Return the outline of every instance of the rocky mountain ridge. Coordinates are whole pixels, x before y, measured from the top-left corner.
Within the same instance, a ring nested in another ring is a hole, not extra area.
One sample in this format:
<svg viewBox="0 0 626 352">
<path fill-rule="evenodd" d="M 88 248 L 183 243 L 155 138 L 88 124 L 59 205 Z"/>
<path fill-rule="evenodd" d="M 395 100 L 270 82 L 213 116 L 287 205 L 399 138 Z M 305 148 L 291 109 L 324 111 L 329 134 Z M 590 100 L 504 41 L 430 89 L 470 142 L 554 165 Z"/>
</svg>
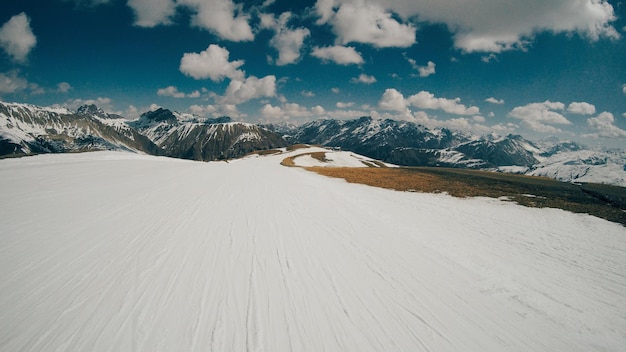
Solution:
<svg viewBox="0 0 626 352">
<path fill-rule="evenodd" d="M 300 126 L 286 125 L 257 125 L 241 122 L 233 122 L 229 117 L 207 118 L 172 111 L 162 108 L 144 113 L 139 119 L 131 121 L 121 116 L 107 113 L 94 105 L 81 106 L 75 113 L 63 108 L 36 107 L 32 105 L 0 102 L 0 157 L 47 153 L 58 153 L 100 150 L 124 150 L 171 157 L 206 161 L 238 158 L 253 151 L 279 148 L 298 143 L 313 144 L 346 150 L 389 163 L 407 166 L 432 166 L 479 169 L 552 177 L 564 181 L 607 183 L 626 186 L 626 150 L 611 151 L 592 150 L 576 143 L 553 140 L 534 143 L 518 135 L 499 136 L 495 135 L 475 136 L 443 128 L 433 129 L 410 122 L 387 119 L 382 120 L 366 117 L 350 120 L 316 120 Z"/>
</svg>

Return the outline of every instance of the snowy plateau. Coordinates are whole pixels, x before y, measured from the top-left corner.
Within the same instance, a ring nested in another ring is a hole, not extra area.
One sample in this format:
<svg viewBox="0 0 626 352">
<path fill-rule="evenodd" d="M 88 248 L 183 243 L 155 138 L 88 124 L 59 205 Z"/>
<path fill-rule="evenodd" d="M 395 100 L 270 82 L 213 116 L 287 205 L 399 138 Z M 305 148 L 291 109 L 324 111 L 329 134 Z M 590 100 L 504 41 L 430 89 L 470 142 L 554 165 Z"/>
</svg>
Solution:
<svg viewBox="0 0 626 352">
<path fill-rule="evenodd" d="M 71 154 L 51 154 L 0 160 L 0 351 L 586 351 L 623 351 L 626 344 L 626 228 L 599 218 L 552 209 L 536 209 L 488 198 L 454 198 L 447 195 L 391 191 L 328 178 L 298 167 L 281 167 L 281 160 L 307 149 L 273 155 L 248 157 L 227 162 L 200 162 L 112 151 Z M 343 153 L 335 162 L 351 164 Z"/>
</svg>

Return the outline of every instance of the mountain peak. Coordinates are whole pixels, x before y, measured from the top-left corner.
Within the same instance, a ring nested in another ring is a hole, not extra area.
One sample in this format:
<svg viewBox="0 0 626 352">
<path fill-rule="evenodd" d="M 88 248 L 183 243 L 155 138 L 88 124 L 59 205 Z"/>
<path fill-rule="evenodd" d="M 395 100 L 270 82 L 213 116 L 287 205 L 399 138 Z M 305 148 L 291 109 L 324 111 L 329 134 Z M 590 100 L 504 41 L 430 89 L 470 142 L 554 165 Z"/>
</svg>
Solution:
<svg viewBox="0 0 626 352">
<path fill-rule="evenodd" d="M 99 108 L 94 104 L 87 104 L 89 105 L 84 105 L 79 107 L 77 111 L 77 114 L 89 115 L 106 116 L 106 114 L 103 110 Z"/>
<path fill-rule="evenodd" d="M 176 123 L 177 119 L 173 112 L 167 109 L 159 108 L 156 110 L 147 112 L 141 115 L 141 118 L 144 119 L 144 118 L 151 121 L 159 122 L 166 121 L 170 123 Z"/>
</svg>

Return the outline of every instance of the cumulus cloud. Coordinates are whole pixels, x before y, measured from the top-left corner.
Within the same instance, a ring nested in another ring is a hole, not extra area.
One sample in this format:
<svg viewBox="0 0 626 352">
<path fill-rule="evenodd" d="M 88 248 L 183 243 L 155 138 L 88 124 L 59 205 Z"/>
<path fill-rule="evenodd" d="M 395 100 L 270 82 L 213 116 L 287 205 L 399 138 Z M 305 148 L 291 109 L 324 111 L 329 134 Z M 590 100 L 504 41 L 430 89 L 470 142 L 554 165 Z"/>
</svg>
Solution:
<svg viewBox="0 0 626 352">
<path fill-rule="evenodd" d="M 625 95 L 626 93 L 626 84 L 625 84 L 622 86 L 622 90 Z"/>
<path fill-rule="evenodd" d="M 354 47 L 336 46 L 330 47 L 315 47 L 311 55 L 320 59 L 324 61 L 332 61 L 338 64 L 343 65 L 358 64 L 362 64 L 364 61 L 360 53 L 356 51 Z"/>
<path fill-rule="evenodd" d="M 615 139 L 626 138 L 626 130 L 621 129 L 614 124 L 615 120 L 613 115 L 608 112 L 602 112 L 596 117 L 589 118 L 587 121 L 589 127 L 597 132 L 593 133 L 595 134 L 589 135 L 590 137 L 601 138 Z"/>
<path fill-rule="evenodd" d="M 351 107 L 355 105 L 355 103 L 353 102 L 337 102 L 336 104 L 337 108 L 343 109 Z"/>
<path fill-rule="evenodd" d="M 249 41 L 254 39 L 254 35 L 249 24 L 250 16 L 242 12 L 242 5 L 237 5 L 231 0 L 178 0 L 178 4 L 185 6 L 193 11 L 192 17 L 192 24 L 196 26 L 210 31 L 223 39 L 234 41 Z"/>
<path fill-rule="evenodd" d="M 315 95 L 315 93 L 311 91 L 301 91 L 301 95 L 302 95 L 306 97 L 314 97 Z"/>
<path fill-rule="evenodd" d="M 515 107 L 508 115 L 511 117 L 521 120 L 523 125 L 537 132 L 552 133 L 562 132 L 561 130 L 552 125 L 570 125 L 571 123 L 567 118 L 557 111 L 561 111 L 565 109 L 565 105 L 563 103 L 557 102 L 546 101 L 541 103 L 533 103 L 522 106 Z"/>
<path fill-rule="evenodd" d="M 180 92 L 177 87 L 173 86 L 167 86 L 169 87 L 158 89 L 157 91 L 157 95 L 162 96 L 177 98 L 197 98 L 201 96 L 201 92 L 197 90 L 187 94 L 183 92 Z"/>
<path fill-rule="evenodd" d="M 228 104 L 223 104 L 215 105 L 210 104 L 206 105 L 192 105 L 188 108 L 188 112 L 194 115 L 205 117 L 215 117 L 228 116 L 232 118 L 243 118 L 247 116 L 239 111 L 236 105 Z"/>
<path fill-rule="evenodd" d="M 281 106 L 274 106 L 270 104 L 265 104 L 260 110 L 260 114 L 266 121 L 279 120 L 288 120 L 301 119 L 315 116 L 318 117 L 324 115 L 326 112 L 324 108 L 318 105 L 310 109 L 295 103 L 285 103 Z"/>
<path fill-rule="evenodd" d="M 135 15 L 135 25 L 142 27 L 154 27 L 160 25 L 170 25 L 179 7 L 185 7 L 190 13 L 191 20 L 193 25 L 209 31 L 226 40 L 237 41 L 247 41 L 255 39 L 249 23 L 250 16 L 242 12 L 242 6 L 234 3 L 233 0 L 128 0 L 128 6 L 132 8 Z M 97 2 L 108 2 L 105 0 L 90 0 Z"/>
<path fill-rule="evenodd" d="M 493 104 L 501 105 L 505 103 L 503 99 L 497 99 L 493 97 L 488 97 L 490 98 L 485 99 L 485 103 L 486 102 Z"/>
<path fill-rule="evenodd" d="M 400 111 L 405 111 L 408 105 L 402 93 L 397 90 L 393 88 L 389 88 L 385 90 L 385 91 L 378 104 L 380 108 L 385 110 Z"/>
<path fill-rule="evenodd" d="M 435 63 L 429 60 L 426 66 L 419 66 L 417 67 L 420 77 L 427 77 L 431 75 L 435 74 Z"/>
<path fill-rule="evenodd" d="M 26 61 L 28 55 L 38 42 L 30 26 L 30 18 L 23 12 L 10 18 L 0 29 L 0 46 L 15 62 L 22 63 Z"/>
<path fill-rule="evenodd" d="M 244 60 L 229 61 L 229 51 L 226 49 L 212 43 L 207 49 L 199 53 L 185 53 L 182 58 L 179 69 L 184 74 L 198 80 L 209 78 L 217 83 L 225 78 L 236 79 L 240 80 L 246 75 L 238 68 L 244 64 Z"/>
<path fill-rule="evenodd" d="M 393 17 L 391 12 L 385 10 L 384 1 L 335 1 L 319 0 L 316 5 L 317 12 L 320 17 L 318 24 L 330 23 L 337 37 L 337 41 L 341 44 L 345 44 L 353 42 L 372 44 L 376 47 L 409 47 L 416 43 L 415 34 L 416 28 L 411 24 L 405 24 L 401 23 Z"/>
<path fill-rule="evenodd" d="M 377 81 L 375 77 L 364 74 L 361 74 L 357 77 L 353 77 L 351 80 L 352 83 L 356 83 L 371 84 L 376 82 Z"/>
<path fill-rule="evenodd" d="M 233 79 L 228 86 L 224 97 L 223 98 L 222 103 L 236 105 L 253 99 L 265 97 L 272 97 L 276 96 L 276 76 L 270 75 L 259 79 L 258 77 L 252 76 L 242 80 L 237 79 Z"/>
<path fill-rule="evenodd" d="M 276 19 L 271 15 L 265 14 L 261 16 L 261 26 L 264 28 L 268 28 L 274 30 L 275 34 L 270 41 L 270 45 L 278 51 L 278 57 L 276 60 L 276 65 L 280 66 L 295 63 L 300 59 L 301 53 L 301 49 L 304 43 L 305 38 L 310 35 L 310 31 L 306 28 L 288 29 L 287 24 L 292 16 L 290 12 L 285 12 Z"/>
<path fill-rule="evenodd" d="M 28 88 L 29 84 L 27 80 L 19 76 L 18 71 L 11 71 L 6 73 L 0 73 L 0 95 L 5 94 L 11 94 L 22 91 Z"/>
<path fill-rule="evenodd" d="M 442 110 L 450 114 L 465 115 L 475 115 L 480 113 L 479 108 L 474 106 L 468 107 L 460 103 L 461 99 L 459 98 L 452 99 L 440 98 L 435 97 L 432 93 L 425 91 L 421 91 L 418 93 L 407 98 L 407 102 L 413 106 L 424 109 Z"/>
<path fill-rule="evenodd" d="M 591 115 L 595 113 L 596 109 L 594 105 L 584 102 L 573 102 L 568 106 L 567 111 L 570 113 L 574 114 L 587 115 Z"/>
<path fill-rule="evenodd" d="M 454 0 L 422 1 L 391 0 L 318 0 L 315 7 L 319 17 L 318 24 L 330 23 L 338 36 L 338 41 L 343 42 L 360 37 L 355 34 L 353 39 L 350 35 L 354 32 L 340 24 L 335 25 L 339 13 L 344 9 L 353 9 L 363 4 L 363 8 L 375 8 L 377 14 L 392 12 L 406 20 L 416 17 L 423 21 L 446 24 L 453 33 L 455 46 L 467 52 L 498 52 L 525 47 L 535 34 L 542 31 L 549 31 L 555 33 L 579 33 L 591 40 L 596 40 L 601 37 L 619 38 L 621 34 L 610 24 L 617 19 L 612 6 L 607 0 L 535 0 L 521 1 L 475 0 L 458 1 Z M 373 17 L 362 14 L 363 19 L 353 20 L 359 24 L 369 24 L 370 30 L 375 32 L 378 25 L 370 20 Z M 408 24 L 402 32 L 409 32 Z M 397 22 L 394 26 L 404 26 Z M 371 32 L 365 30 L 363 36 Z M 387 19 L 391 21 L 396 21 L 392 18 Z"/>
<path fill-rule="evenodd" d="M 142 27 L 154 27 L 160 25 L 166 25 L 171 23 L 171 18 L 176 14 L 176 5 L 174 0 L 128 0 L 128 6 L 132 8 L 135 15 L 135 25 Z"/>
<path fill-rule="evenodd" d="M 426 91 L 422 91 L 407 98 L 401 93 L 394 88 L 390 88 L 385 91 L 379 103 L 381 109 L 403 112 L 410 106 L 422 109 L 442 110 L 450 114 L 461 115 L 478 115 L 480 112 L 478 107 L 472 106 L 468 107 L 460 103 L 461 98 L 449 99 L 436 97 L 431 93 Z"/>
<path fill-rule="evenodd" d="M 57 91 L 61 93 L 66 93 L 73 89 L 73 88 L 69 83 L 65 82 L 61 82 L 57 84 Z"/>
</svg>

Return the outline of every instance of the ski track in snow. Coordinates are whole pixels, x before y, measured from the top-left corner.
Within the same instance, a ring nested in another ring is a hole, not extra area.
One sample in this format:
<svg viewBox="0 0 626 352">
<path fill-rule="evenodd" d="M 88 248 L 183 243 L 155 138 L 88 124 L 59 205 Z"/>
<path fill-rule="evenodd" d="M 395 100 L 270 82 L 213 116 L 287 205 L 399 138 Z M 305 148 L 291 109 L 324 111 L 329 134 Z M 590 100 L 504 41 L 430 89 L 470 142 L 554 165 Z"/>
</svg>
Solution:
<svg viewBox="0 0 626 352">
<path fill-rule="evenodd" d="M 1 194 L 0 229 L 0 351 L 620 351 L 626 346 L 626 232 L 623 227 L 594 217 L 550 209 L 531 209 L 492 199 L 458 199 L 443 195 L 398 192 L 357 185 L 278 165 L 284 155 L 205 163 L 110 152 L 81 154 L 48 155 L 0 161 Z"/>
</svg>

